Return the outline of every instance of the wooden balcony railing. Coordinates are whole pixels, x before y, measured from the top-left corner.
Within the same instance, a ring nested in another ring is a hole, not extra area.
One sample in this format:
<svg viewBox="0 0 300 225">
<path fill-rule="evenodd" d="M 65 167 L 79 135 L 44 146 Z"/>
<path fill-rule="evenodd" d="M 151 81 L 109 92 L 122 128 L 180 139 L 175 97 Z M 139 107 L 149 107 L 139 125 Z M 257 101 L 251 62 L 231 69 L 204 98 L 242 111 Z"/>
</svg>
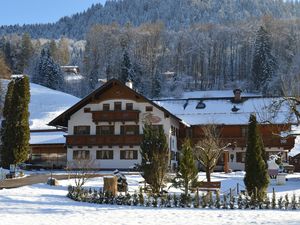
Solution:
<svg viewBox="0 0 300 225">
<path fill-rule="evenodd" d="M 91 135 L 67 135 L 66 137 L 66 141 L 67 145 L 80 145 L 91 146 L 91 145 L 95 146 L 95 145 L 99 146 L 106 145 L 110 146 L 119 145 L 140 145 L 140 144 L 142 140 L 142 135 Z"/>
<path fill-rule="evenodd" d="M 120 111 L 90 111 L 91 114 L 92 112 L 92 118 L 93 122 L 97 123 L 98 122 L 115 122 L 119 121 L 123 122 L 128 121 L 133 121 L 138 122 L 139 120 L 139 115 L 140 111 L 136 110 L 124 110 Z"/>
<path fill-rule="evenodd" d="M 277 137 L 271 138 L 267 138 L 263 137 L 263 142 L 265 147 L 282 147 L 285 149 L 290 149 L 294 147 L 295 142 L 293 137 L 287 138 L 288 139 L 275 138 Z M 235 138 L 220 138 L 221 142 L 225 144 L 230 143 L 232 147 L 246 147 L 247 145 L 247 138 L 239 137 Z M 202 138 L 192 138 L 193 142 L 196 144 Z"/>
</svg>

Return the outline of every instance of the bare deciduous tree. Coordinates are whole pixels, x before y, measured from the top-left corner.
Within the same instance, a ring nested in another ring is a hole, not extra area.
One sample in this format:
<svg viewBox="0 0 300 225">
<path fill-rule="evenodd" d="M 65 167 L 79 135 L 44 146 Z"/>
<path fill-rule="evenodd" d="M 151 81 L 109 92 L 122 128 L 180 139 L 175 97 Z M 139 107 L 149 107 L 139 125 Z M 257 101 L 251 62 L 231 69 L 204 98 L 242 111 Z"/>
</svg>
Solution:
<svg viewBox="0 0 300 225">
<path fill-rule="evenodd" d="M 208 125 L 202 127 L 203 135 L 203 136 L 202 140 L 197 143 L 194 149 L 194 153 L 196 158 L 204 168 L 205 169 L 207 182 L 211 182 L 211 174 L 216 166 L 218 160 L 222 154 L 224 149 L 230 145 L 231 144 L 226 144 L 222 143 L 222 141 L 220 137 L 220 131 L 216 125 Z"/>
<path fill-rule="evenodd" d="M 68 164 L 67 169 L 69 173 L 69 177 L 74 179 L 75 185 L 75 189 L 77 193 L 78 194 L 79 194 L 83 186 L 90 178 L 94 177 L 94 171 L 92 170 L 92 166 L 94 161 L 89 159 L 77 159 L 79 160 L 75 160 L 68 162 Z"/>
</svg>

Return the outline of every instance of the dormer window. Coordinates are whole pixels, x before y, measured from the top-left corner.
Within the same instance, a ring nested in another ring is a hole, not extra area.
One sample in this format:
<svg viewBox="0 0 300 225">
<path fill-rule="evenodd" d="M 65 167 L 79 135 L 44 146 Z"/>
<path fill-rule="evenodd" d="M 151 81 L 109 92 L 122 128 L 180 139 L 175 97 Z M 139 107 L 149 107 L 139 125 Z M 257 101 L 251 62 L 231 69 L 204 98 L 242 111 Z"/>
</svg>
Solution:
<svg viewBox="0 0 300 225">
<path fill-rule="evenodd" d="M 232 112 L 236 112 L 240 110 L 239 108 L 238 108 L 234 105 L 232 109 L 231 110 Z"/>
<path fill-rule="evenodd" d="M 204 109 L 206 106 L 206 104 L 202 101 L 201 101 L 197 104 L 196 109 Z"/>
</svg>

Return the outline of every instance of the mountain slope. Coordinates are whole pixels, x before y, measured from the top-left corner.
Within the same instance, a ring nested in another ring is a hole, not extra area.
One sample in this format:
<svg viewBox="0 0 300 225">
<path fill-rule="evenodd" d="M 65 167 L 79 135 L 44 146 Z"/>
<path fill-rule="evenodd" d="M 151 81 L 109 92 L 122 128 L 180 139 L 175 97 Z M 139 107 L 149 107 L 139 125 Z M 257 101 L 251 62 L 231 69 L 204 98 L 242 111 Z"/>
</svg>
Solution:
<svg viewBox="0 0 300 225">
<path fill-rule="evenodd" d="M 30 83 L 30 92 L 31 96 L 29 108 L 30 116 L 29 122 L 30 124 L 30 129 L 55 129 L 47 125 L 50 121 L 80 100 L 80 99 L 71 95 L 58 91 L 53 90 L 37 84 Z M 6 87 L 9 81 L 7 80 L 3 80 L 3 86 Z"/>
</svg>

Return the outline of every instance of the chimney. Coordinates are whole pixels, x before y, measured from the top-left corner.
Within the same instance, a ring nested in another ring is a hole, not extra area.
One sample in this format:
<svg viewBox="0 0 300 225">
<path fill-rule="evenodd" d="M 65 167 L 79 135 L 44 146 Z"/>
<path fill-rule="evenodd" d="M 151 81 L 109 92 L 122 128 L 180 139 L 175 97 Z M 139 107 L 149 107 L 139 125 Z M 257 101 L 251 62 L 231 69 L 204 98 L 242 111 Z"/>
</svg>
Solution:
<svg viewBox="0 0 300 225">
<path fill-rule="evenodd" d="M 234 96 L 234 97 L 233 101 L 237 103 L 242 101 L 241 94 L 242 90 L 241 92 L 241 89 L 235 89 L 233 90 Z"/>
<path fill-rule="evenodd" d="M 130 80 L 126 82 L 126 86 L 127 86 L 132 89 L 133 89 L 133 82 Z"/>
</svg>

